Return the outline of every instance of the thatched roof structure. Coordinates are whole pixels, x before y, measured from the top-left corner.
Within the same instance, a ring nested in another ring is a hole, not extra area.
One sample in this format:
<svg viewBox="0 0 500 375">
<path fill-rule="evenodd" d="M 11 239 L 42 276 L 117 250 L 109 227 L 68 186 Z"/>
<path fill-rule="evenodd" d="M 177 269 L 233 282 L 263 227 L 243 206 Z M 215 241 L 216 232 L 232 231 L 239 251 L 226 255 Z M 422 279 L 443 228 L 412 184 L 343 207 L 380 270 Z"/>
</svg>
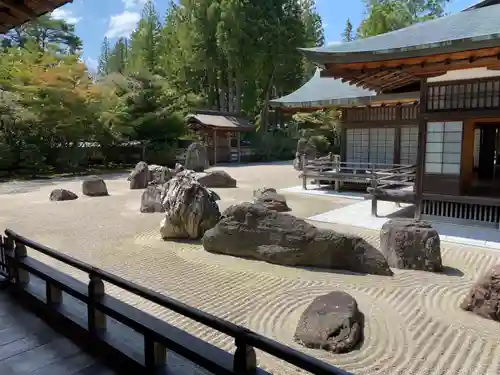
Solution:
<svg viewBox="0 0 500 375">
<path fill-rule="evenodd" d="M 65 4 L 74 1 L 72 0 L 26 0 L 22 1 L 16 0 L 0 0 L 0 33 L 5 33 L 11 29 L 19 26 L 38 17 L 54 10 Z"/>
<path fill-rule="evenodd" d="M 196 130 L 205 129 L 209 129 L 233 132 L 251 132 L 255 131 L 254 125 L 250 123 L 250 121 L 239 114 L 206 110 L 208 111 L 198 111 L 194 114 L 191 114 L 186 117 L 186 121 L 189 127 Z"/>
</svg>

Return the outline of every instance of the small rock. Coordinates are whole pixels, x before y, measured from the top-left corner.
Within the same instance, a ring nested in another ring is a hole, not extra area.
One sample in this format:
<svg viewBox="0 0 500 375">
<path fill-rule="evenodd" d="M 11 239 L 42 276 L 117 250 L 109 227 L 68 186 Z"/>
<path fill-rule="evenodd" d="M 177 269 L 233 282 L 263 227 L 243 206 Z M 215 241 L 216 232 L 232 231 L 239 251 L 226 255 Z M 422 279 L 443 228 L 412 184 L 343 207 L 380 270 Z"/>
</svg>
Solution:
<svg viewBox="0 0 500 375">
<path fill-rule="evenodd" d="M 50 193 L 50 197 L 49 197 L 51 201 L 63 201 L 76 200 L 78 197 L 78 195 L 71 191 L 64 189 L 55 189 Z"/>
<path fill-rule="evenodd" d="M 277 194 L 276 189 L 272 188 L 262 188 L 254 191 L 254 197 L 256 197 L 254 203 L 263 205 L 267 208 L 279 212 L 286 212 L 291 211 L 287 204 L 286 199 L 283 195 Z"/>
<path fill-rule="evenodd" d="M 380 233 L 381 252 L 386 258 L 389 265 L 394 268 L 441 272 L 443 267 L 440 249 L 440 240 L 439 235 L 435 229 L 427 222 L 413 219 L 393 219 L 383 224 Z"/>
<path fill-rule="evenodd" d="M 145 189 L 148 185 L 150 174 L 149 169 L 147 163 L 141 161 L 136 164 L 134 169 L 131 173 L 129 177 L 130 185 L 130 189 Z"/>
<path fill-rule="evenodd" d="M 470 311 L 481 317 L 497 321 L 500 321 L 500 264 L 494 266 L 473 285 L 469 293 L 460 305 L 463 310 Z"/>
<path fill-rule="evenodd" d="M 255 199 L 258 199 L 264 195 L 264 194 L 273 193 L 277 194 L 277 192 L 275 188 L 272 188 L 264 187 L 262 188 L 261 188 L 254 190 L 253 195 Z"/>
<path fill-rule="evenodd" d="M 95 197 L 100 196 L 109 196 L 104 180 L 96 176 L 92 176 L 85 179 L 82 183 L 82 193 L 87 196 Z"/>
<path fill-rule="evenodd" d="M 209 167 L 208 154 L 207 149 L 204 144 L 197 142 L 193 142 L 195 143 L 190 144 L 186 152 L 185 165 L 186 169 L 190 169 L 196 172 L 202 172 Z"/>
<path fill-rule="evenodd" d="M 227 172 L 218 170 L 219 171 L 211 171 L 207 173 L 203 174 L 199 174 L 197 178 L 198 182 L 204 186 L 208 188 L 235 188 L 238 182 L 230 176 Z"/>
<path fill-rule="evenodd" d="M 147 187 L 142 194 L 141 199 L 141 203 L 140 212 L 144 213 L 148 213 L 165 212 L 164 208 L 161 201 L 161 197 L 163 190 L 162 188 L 158 186 L 153 185 Z"/>
<path fill-rule="evenodd" d="M 350 351 L 358 344 L 362 337 L 363 323 L 363 317 L 358 308 L 356 300 L 348 294 L 343 292 L 336 291 L 328 294 L 315 298 L 309 307 L 305 310 L 300 319 L 294 336 L 295 340 L 306 347 L 316 349 L 321 349 L 337 353 L 345 353 Z"/>
<path fill-rule="evenodd" d="M 182 164 L 178 163 L 176 163 L 174 169 L 175 174 L 176 174 L 185 170 L 186 169 Z"/>
</svg>

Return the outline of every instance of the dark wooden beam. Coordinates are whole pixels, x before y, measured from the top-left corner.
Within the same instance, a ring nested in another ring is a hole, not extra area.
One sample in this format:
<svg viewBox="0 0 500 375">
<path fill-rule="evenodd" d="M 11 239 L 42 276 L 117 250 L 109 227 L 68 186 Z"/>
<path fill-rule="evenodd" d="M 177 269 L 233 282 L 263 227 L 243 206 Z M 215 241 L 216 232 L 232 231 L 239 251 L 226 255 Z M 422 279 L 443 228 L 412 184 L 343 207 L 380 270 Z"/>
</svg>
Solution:
<svg viewBox="0 0 500 375">
<path fill-rule="evenodd" d="M 20 2 L 13 0 L 0 0 L 0 5 L 2 5 L 8 8 L 14 12 L 24 17 L 29 18 L 36 18 L 38 15 L 31 9 L 24 4 L 24 2 Z"/>
<path fill-rule="evenodd" d="M 363 68 L 363 74 L 370 74 L 372 75 L 381 72 L 399 72 L 403 71 L 412 74 L 417 74 L 421 73 L 428 74 L 441 74 L 446 71 L 464 69 L 476 67 L 500 66 L 500 54 L 496 53 L 488 56 L 478 56 L 472 59 L 471 56 L 464 58 L 452 60 L 448 59 L 435 62 L 424 62 L 422 67 L 422 62 L 413 64 L 404 64 L 394 67 L 381 66 L 376 68 Z M 337 68 L 325 73 L 325 76 L 332 75 L 342 77 L 347 77 L 360 74 L 361 69 Z"/>
</svg>

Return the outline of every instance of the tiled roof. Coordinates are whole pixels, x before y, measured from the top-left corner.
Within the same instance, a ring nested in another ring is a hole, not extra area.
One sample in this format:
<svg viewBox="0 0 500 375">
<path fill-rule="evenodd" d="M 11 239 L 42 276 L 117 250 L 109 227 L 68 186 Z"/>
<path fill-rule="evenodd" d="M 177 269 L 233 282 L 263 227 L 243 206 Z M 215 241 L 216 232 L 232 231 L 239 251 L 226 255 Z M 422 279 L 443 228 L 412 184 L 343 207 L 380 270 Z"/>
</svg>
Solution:
<svg viewBox="0 0 500 375">
<path fill-rule="evenodd" d="M 252 131 L 256 128 L 248 120 L 240 116 L 233 114 L 221 112 L 209 111 L 200 111 L 195 114 L 191 114 L 186 117 L 186 121 L 191 124 L 194 123 L 200 126 L 210 128 L 227 130 L 234 131 Z"/>
<path fill-rule="evenodd" d="M 498 39 L 500 39 L 500 1 L 490 1 L 482 2 L 463 11 L 436 19 L 412 25 L 403 29 L 367 38 L 355 40 L 351 42 L 322 47 L 301 49 L 306 55 L 311 56 L 327 55 L 336 56 L 340 58 L 346 54 L 369 53 L 377 55 L 384 55 L 394 53 L 439 48 L 456 47 L 457 43 L 470 42 L 483 42 L 498 46 Z"/>
<path fill-rule="evenodd" d="M 413 92 L 398 94 L 383 94 L 377 95 L 376 92 L 360 88 L 356 86 L 344 83 L 340 79 L 328 78 L 320 78 L 321 69 L 317 69 L 313 77 L 301 87 L 292 93 L 283 97 L 271 100 L 270 103 L 271 107 L 284 108 L 306 108 L 336 106 L 346 107 L 353 106 L 389 102 L 403 102 L 419 100 L 420 97 L 419 92 Z"/>
<path fill-rule="evenodd" d="M 283 97 L 271 100 L 271 106 L 276 107 L 293 107 L 297 108 L 320 107 L 334 105 L 353 104 L 358 98 L 365 97 L 370 97 L 376 95 L 375 92 L 363 89 L 343 82 L 339 79 L 327 78 L 320 78 L 320 69 L 317 69 L 313 77 L 301 87 L 292 93 Z"/>
</svg>

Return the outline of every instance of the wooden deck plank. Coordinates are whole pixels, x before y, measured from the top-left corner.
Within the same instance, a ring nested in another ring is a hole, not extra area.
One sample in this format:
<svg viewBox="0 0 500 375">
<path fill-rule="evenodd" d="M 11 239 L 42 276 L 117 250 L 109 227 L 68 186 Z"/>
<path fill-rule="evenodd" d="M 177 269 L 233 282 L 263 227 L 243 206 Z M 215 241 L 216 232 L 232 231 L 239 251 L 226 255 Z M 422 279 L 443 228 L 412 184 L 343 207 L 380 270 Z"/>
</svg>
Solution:
<svg viewBox="0 0 500 375">
<path fill-rule="evenodd" d="M 25 310 L 20 306 L 4 291 L 0 291 L 0 374 L 19 375 L 60 375 L 83 374 L 88 370 L 88 375 L 114 375 L 114 372 L 96 361 L 67 338 L 51 329 L 47 324 L 35 315 Z"/>
</svg>

